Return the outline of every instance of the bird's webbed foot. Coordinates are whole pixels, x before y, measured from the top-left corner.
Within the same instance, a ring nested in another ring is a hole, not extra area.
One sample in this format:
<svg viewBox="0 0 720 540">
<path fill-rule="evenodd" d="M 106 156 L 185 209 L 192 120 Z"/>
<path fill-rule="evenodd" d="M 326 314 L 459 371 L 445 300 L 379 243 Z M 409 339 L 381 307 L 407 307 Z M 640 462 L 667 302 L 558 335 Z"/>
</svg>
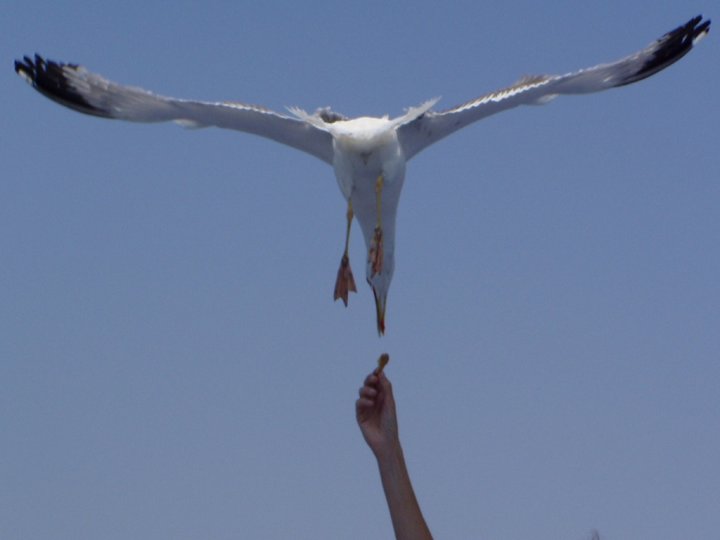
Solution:
<svg viewBox="0 0 720 540">
<path fill-rule="evenodd" d="M 341 298 L 346 308 L 348 304 L 348 298 L 349 292 L 357 292 L 356 286 L 350 265 L 348 254 L 343 254 L 337 276 L 334 292 L 334 300 Z"/>
<path fill-rule="evenodd" d="M 348 298 L 349 292 L 357 292 L 356 287 L 349 260 L 349 243 L 351 226 L 354 215 L 351 201 L 348 199 L 348 206 L 346 215 L 347 223 L 345 244 L 345 248 L 337 275 L 334 291 L 334 301 L 341 297 L 346 308 L 348 304 Z"/>
</svg>

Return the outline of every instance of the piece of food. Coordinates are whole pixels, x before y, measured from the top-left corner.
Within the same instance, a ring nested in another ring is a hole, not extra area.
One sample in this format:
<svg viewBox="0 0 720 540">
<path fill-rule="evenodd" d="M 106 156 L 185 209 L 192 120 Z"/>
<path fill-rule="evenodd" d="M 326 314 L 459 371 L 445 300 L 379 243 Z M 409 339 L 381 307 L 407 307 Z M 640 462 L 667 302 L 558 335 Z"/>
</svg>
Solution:
<svg viewBox="0 0 720 540">
<path fill-rule="evenodd" d="M 382 372 L 385 366 L 388 364 L 389 360 L 389 355 L 386 353 L 382 353 L 379 358 L 378 361 L 378 367 L 374 370 L 375 375 L 380 375 Z"/>
</svg>

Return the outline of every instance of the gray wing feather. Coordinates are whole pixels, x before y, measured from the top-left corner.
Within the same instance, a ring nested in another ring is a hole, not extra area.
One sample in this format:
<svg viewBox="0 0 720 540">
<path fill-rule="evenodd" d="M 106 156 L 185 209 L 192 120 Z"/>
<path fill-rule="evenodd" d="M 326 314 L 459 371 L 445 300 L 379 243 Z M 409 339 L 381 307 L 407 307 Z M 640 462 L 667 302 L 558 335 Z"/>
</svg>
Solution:
<svg viewBox="0 0 720 540">
<path fill-rule="evenodd" d="M 241 131 L 265 137 L 308 153 L 332 165 L 333 153 L 331 134 L 306 122 L 276 113 L 262 107 L 231 102 L 208 102 L 178 99 L 158 95 L 139 88 L 116 84 L 75 64 L 65 64 L 45 60 L 38 54 L 33 58 L 27 57 L 15 63 L 15 71 L 37 90 L 49 98 L 67 107 L 86 114 L 107 118 L 138 122 L 157 122 L 174 121 L 187 126 L 198 127 L 213 126 Z"/>
<path fill-rule="evenodd" d="M 612 63 L 604 64 L 563 75 L 543 75 L 524 78 L 510 87 L 488 94 L 447 110 L 439 112 L 429 111 L 418 119 L 400 127 L 397 132 L 406 157 L 409 159 L 428 146 L 471 123 L 501 111 L 525 104 L 534 105 L 546 103 L 561 94 L 580 94 L 596 92 L 633 83 L 648 77 L 672 64 L 689 52 L 695 43 L 709 32 L 710 20 L 702 21 L 702 16 L 697 16 L 681 26 L 664 35 L 643 50 Z"/>
</svg>

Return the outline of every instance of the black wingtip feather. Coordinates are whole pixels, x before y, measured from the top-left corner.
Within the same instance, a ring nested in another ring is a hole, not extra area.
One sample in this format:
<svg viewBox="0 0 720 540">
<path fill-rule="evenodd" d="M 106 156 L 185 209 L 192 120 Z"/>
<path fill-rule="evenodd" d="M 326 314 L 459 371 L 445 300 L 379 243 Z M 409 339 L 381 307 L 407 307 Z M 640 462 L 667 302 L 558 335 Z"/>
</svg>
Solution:
<svg viewBox="0 0 720 540">
<path fill-rule="evenodd" d="M 15 71 L 38 91 L 47 97 L 65 106 L 86 114 L 108 117 L 106 112 L 90 104 L 77 90 L 68 79 L 64 71 L 68 69 L 76 70 L 79 66 L 75 64 L 64 64 L 45 60 L 42 56 L 35 54 L 34 58 L 25 55 L 22 60 L 15 60 Z"/>
<path fill-rule="evenodd" d="M 650 58 L 637 73 L 622 82 L 619 86 L 630 84 L 648 77 L 676 62 L 684 56 L 692 49 L 694 42 L 709 31 L 710 19 L 703 21 L 702 15 L 698 15 L 687 22 L 662 36 L 657 42 L 657 48 Z"/>
</svg>

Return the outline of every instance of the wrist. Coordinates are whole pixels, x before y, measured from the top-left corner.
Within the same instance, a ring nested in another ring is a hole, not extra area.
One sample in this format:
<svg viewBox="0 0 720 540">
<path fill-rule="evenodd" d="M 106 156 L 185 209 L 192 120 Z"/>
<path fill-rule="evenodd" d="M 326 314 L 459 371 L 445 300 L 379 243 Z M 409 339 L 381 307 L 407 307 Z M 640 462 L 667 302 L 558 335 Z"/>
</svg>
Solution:
<svg viewBox="0 0 720 540">
<path fill-rule="evenodd" d="M 403 451 L 401 446 L 399 440 L 395 440 L 386 444 L 373 449 L 373 452 L 380 468 L 389 467 L 403 463 L 404 461 Z"/>
</svg>

